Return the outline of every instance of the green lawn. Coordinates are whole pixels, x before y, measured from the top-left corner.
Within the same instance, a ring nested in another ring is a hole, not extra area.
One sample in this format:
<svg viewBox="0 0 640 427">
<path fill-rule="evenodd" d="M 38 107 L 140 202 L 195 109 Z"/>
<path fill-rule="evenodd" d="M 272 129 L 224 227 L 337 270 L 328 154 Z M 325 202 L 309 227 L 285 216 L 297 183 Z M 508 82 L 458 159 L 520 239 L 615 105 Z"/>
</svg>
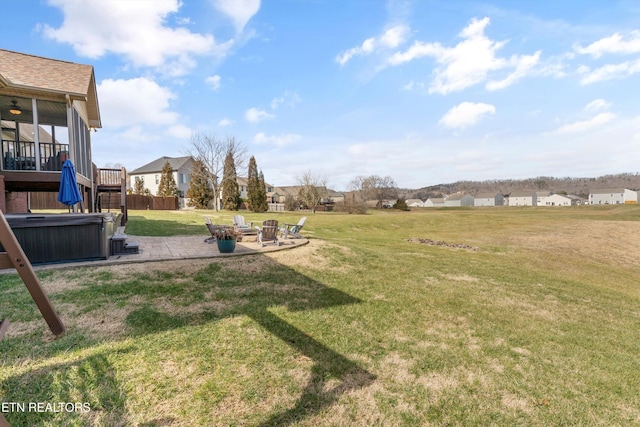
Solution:
<svg viewBox="0 0 640 427">
<path fill-rule="evenodd" d="M 332 213 L 309 214 L 303 233 L 310 237 L 310 244 L 290 251 L 231 258 L 68 269 L 38 273 L 69 331 L 54 340 L 17 275 L 0 275 L 0 314 L 13 322 L 0 346 L 0 402 L 88 402 L 89 412 L 11 412 L 3 414 L 12 426 L 100 425 L 104 426 L 283 425 L 309 426 L 522 425 L 596 425 L 617 426 L 640 425 L 640 205 L 566 208 L 490 208 L 370 212 L 367 216 Z M 234 213 L 133 211 L 126 232 L 133 235 L 207 234 L 203 219 L 206 214 L 215 222 L 229 223 Z M 283 222 L 297 222 L 301 213 L 245 214 L 249 222 L 273 217 Z M 476 251 L 408 242 L 413 237 L 477 247 Z"/>
</svg>

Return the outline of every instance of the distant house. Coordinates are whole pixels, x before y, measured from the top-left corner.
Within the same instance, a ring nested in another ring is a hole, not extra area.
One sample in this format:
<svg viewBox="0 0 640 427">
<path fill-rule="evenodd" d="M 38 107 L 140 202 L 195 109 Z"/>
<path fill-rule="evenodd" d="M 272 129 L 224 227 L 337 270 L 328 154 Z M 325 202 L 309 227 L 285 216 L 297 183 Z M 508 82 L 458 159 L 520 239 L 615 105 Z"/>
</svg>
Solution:
<svg viewBox="0 0 640 427">
<path fill-rule="evenodd" d="M 444 207 L 445 205 L 445 199 L 443 198 L 428 198 L 424 203 L 424 207 Z"/>
<path fill-rule="evenodd" d="M 513 191 L 509 196 L 509 206 L 537 206 L 537 194 L 535 191 L 527 190 L 521 190 L 517 191 Z"/>
<path fill-rule="evenodd" d="M 537 199 L 537 206 L 546 206 L 546 198 L 552 195 L 553 194 L 549 191 L 538 191 L 537 193 L 536 191 Z"/>
<path fill-rule="evenodd" d="M 288 196 L 294 199 L 298 199 L 298 195 L 300 191 L 300 186 L 278 186 L 273 189 L 274 195 L 274 203 L 284 203 Z"/>
<path fill-rule="evenodd" d="M 236 181 L 238 185 L 240 193 L 240 197 L 245 200 L 248 199 L 248 178 L 244 177 L 236 177 Z M 265 189 L 268 198 L 273 196 L 275 187 L 271 184 L 265 182 Z M 222 198 L 222 193 L 221 196 Z"/>
<path fill-rule="evenodd" d="M 344 202 L 345 197 L 344 193 L 340 192 L 330 189 L 326 189 L 326 194 L 327 192 L 325 199 L 323 199 L 323 203 L 339 203 Z"/>
<path fill-rule="evenodd" d="M 478 193 L 474 198 L 474 206 L 504 206 L 504 196 L 499 193 Z"/>
<path fill-rule="evenodd" d="M 573 202 L 570 197 L 558 194 L 553 194 L 549 196 L 545 196 L 540 200 L 538 202 L 538 206 L 571 206 Z"/>
<path fill-rule="evenodd" d="M 582 205 L 584 202 L 584 200 L 580 197 L 576 195 L 567 195 L 566 197 L 570 198 L 572 206 Z"/>
<path fill-rule="evenodd" d="M 369 208 L 378 208 L 379 204 L 379 200 L 366 200 L 365 205 Z M 392 208 L 396 201 L 397 200 L 383 200 L 381 206 L 383 208 Z"/>
<path fill-rule="evenodd" d="M 424 207 L 424 202 L 420 199 L 407 199 L 406 202 L 407 206 L 410 207 Z"/>
<path fill-rule="evenodd" d="M 603 189 L 591 190 L 589 197 L 589 204 L 593 205 L 606 204 L 638 204 L 638 193 L 639 192 L 623 188 L 614 188 L 612 189 Z"/>
<path fill-rule="evenodd" d="M 149 190 L 152 195 L 156 195 L 158 190 L 163 168 L 168 161 L 172 169 L 173 177 L 176 183 L 179 193 L 179 197 L 182 199 L 185 197 L 190 185 L 191 174 L 193 166 L 194 160 L 191 156 L 175 158 L 163 156 L 149 163 L 130 172 L 129 176 L 131 188 L 135 188 L 135 181 L 144 180 L 144 188 Z M 180 200 L 182 207 L 184 200 Z"/>
<path fill-rule="evenodd" d="M 284 203 L 288 196 L 294 199 L 299 199 L 299 193 L 302 187 L 300 186 L 280 186 L 273 189 L 273 195 L 274 203 Z M 327 204 L 343 202 L 345 201 L 345 194 L 328 188 L 322 188 L 325 195 L 322 200 L 321 204 Z"/>
<path fill-rule="evenodd" d="M 455 193 L 445 198 L 444 205 L 448 207 L 474 206 L 474 198 L 472 195 L 463 193 Z"/>
</svg>

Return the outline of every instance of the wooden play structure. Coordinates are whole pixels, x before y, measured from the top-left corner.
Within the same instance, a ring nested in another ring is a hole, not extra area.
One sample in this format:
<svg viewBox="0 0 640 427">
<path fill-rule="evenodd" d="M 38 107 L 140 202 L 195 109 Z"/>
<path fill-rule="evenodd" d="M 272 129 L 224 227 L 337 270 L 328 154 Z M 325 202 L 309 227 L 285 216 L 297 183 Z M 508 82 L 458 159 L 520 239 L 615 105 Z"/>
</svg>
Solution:
<svg viewBox="0 0 640 427">
<path fill-rule="evenodd" d="M 5 251 L 0 253 L 0 268 L 15 268 L 17 272 L 20 276 L 53 334 L 58 335 L 62 334 L 65 330 L 64 326 L 43 289 L 37 277 L 29 260 L 26 256 L 2 212 L 0 210 L 0 242 Z M 8 328 L 9 322 L 6 318 L 0 321 L 0 342 Z M 0 413 L 0 427 L 10 427 L 4 416 Z"/>
<path fill-rule="evenodd" d="M 60 335 L 65 331 L 65 327 L 60 319 L 43 289 L 36 275 L 30 262 L 16 238 L 3 213 L 0 210 L 0 242 L 4 248 L 5 252 L 0 252 L 0 268 L 15 268 L 28 290 L 46 322 L 54 335 Z M 0 341 L 2 338 L 8 325 L 8 320 L 0 320 Z"/>
</svg>

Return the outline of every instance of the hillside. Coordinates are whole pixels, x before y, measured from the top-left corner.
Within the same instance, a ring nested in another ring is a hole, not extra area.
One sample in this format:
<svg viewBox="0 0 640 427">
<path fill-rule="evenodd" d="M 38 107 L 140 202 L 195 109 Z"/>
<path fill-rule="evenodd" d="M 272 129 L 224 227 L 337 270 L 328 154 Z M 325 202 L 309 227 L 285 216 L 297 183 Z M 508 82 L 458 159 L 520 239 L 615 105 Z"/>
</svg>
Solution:
<svg viewBox="0 0 640 427">
<path fill-rule="evenodd" d="M 591 189 L 614 188 L 627 188 L 633 190 L 640 190 L 640 173 L 625 173 L 613 175 L 607 175 L 595 178 L 576 178 L 566 177 L 562 178 L 546 177 L 539 177 L 520 180 L 459 181 L 454 183 L 434 185 L 413 190 L 406 189 L 400 191 L 402 198 L 418 198 L 424 200 L 430 197 L 436 197 L 461 191 L 472 194 L 488 192 L 494 192 L 506 195 L 517 190 L 537 190 L 563 194 L 571 194 L 587 198 Z"/>
</svg>

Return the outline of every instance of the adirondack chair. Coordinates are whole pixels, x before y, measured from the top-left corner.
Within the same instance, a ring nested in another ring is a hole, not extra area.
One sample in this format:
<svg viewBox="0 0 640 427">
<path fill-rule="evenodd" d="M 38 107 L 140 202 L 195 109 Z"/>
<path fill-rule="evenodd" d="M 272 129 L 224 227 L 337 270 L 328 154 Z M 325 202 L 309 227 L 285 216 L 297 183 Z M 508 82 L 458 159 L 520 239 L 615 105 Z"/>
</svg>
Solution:
<svg viewBox="0 0 640 427">
<path fill-rule="evenodd" d="M 247 228 L 252 229 L 253 227 L 253 222 L 246 224 L 244 216 L 240 215 L 235 215 L 233 218 L 234 228 L 235 226 L 236 230 L 240 229 L 244 229 Z"/>
<path fill-rule="evenodd" d="M 235 215 L 233 219 L 234 227 L 235 230 L 245 236 L 256 235 L 256 231 L 253 227 L 253 222 L 246 223 L 244 216 L 240 215 Z"/>
<path fill-rule="evenodd" d="M 285 239 L 289 237 L 296 238 L 304 238 L 300 233 L 306 221 L 307 217 L 302 217 L 297 224 L 291 224 L 283 223 L 281 227 L 279 232 L 283 237 Z"/>
<path fill-rule="evenodd" d="M 205 223 L 209 232 L 212 235 L 204 240 L 207 243 L 213 243 L 217 241 L 216 233 L 218 229 L 224 227 L 222 226 L 213 224 L 210 218 L 211 217 L 205 216 Z"/>
<path fill-rule="evenodd" d="M 278 220 L 264 220 L 262 227 L 255 226 L 258 233 L 257 237 L 257 241 L 263 248 L 267 242 L 272 242 L 279 246 L 280 246 L 278 239 Z"/>
</svg>

